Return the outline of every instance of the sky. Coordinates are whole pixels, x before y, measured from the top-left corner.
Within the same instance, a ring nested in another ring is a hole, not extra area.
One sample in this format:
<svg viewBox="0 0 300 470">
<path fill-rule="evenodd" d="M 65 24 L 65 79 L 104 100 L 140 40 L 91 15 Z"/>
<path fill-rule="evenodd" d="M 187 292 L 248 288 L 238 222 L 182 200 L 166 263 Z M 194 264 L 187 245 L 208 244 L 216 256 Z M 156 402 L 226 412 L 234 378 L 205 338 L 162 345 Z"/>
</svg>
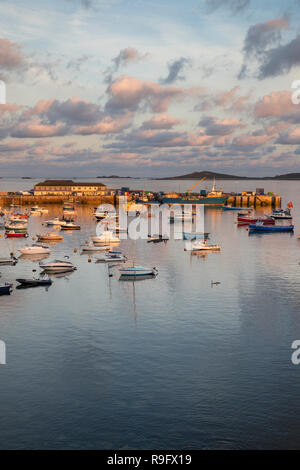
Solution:
<svg viewBox="0 0 300 470">
<path fill-rule="evenodd" d="M 271 1 L 243 0 L 50 0 L 0 0 L 0 80 L 5 84 L 6 102 L 0 97 L 0 176 L 70 177 L 94 177 L 104 175 L 159 177 L 180 175 L 205 170 L 248 176 L 267 176 L 300 171 L 300 0 Z"/>
</svg>

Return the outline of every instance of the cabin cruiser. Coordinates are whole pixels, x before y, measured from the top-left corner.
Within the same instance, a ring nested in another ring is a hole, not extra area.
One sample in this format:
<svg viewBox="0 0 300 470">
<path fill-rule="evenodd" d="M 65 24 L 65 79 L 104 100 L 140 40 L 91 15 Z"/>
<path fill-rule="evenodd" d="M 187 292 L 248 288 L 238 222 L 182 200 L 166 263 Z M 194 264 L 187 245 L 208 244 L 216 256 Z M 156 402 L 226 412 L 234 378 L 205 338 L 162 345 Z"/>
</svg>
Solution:
<svg viewBox="0 0 300 470">
<path fill-rule="evenodd" d="M 81 226 L 70 221 L 71 222 L 66 222 L 65 224 L 61 226 L 61 230 L 80 230 L 81 228 Z"/>
<path fill-rule="evenodd" d="M 101 251 L 107 251 L 110 249 L 110 245 L 100 245 L 98 246 L 90 243 L 86 245 L 82 245 L 82 252 L 86 252 Z"/>
<path fill-rule="evenodd" d="M 38 239 L 38 241 L 61 241 L 63 240 L 63 236 L 55 232 L 48 232 L 44 234 L 39 234 L 37 235 Z"/>
<path fill-rule="evenodd" d="M 213 251 L 220 251 L 220 249 L 221 249 L 219 245 L 209 245 L 207 242 L 207 240 L 199 240 L 199 239 L 192 242 L 187 243 L 184 249 L 186 251 L 206 251 L 204 252 Z"/>
<path fill-rule="evenodd" d="M 48 286 L 52 285 L 53 282 L 48 276 L 42 275 L 38 278 L 19 278 L 15 280 L 21 285 L 17 286 L 18 289 L 23 288 L 33 287 L 42 286 Z"/>
<path fill-rule="evenodd" d="M 25 255 L 40 254 L 50 254 L 50 248 L 47 246 L 40 245 L 36 244 L 34 244 L 30 246 L 26 246 L 23 248 L 18 250 L 21 254 Z"/>
<path fill-rule="evenodd" d="M 108 243 L 119 243 L 120 241 L 119 237 L 116 237 L 112 231 L 108 230 L 106 230 L 99 236 L 98 237 L 92 236 L 92 241 L 94 244 L 101 243 L 99 244 L 103 243 L 107 244 Z"/>
<path fill-rule="evenodd" d="M 45 220 L 45 224 L 49 226 L 61 226 L 66 224 L 66 221 L 65 220 L 61 220 L 57 217 L 46 221 Z"/>
<path fill-rule="evenodd" d="M 269 216 L 273 219 L 278 220 L 290 220 L 294 217 L 292 217 L 290 209 L 286 209 L 285 211 L 283 210 L 273 210 L 272 214 Z"/>
<path fill-rule="evenodd" d="M 108 252 L 110 253 L 105 253 L 101 258 L 97 258 L 96 263 L 111 262 L 125 262 L 127 261 L 127 257 L 123 254 L 121 252 L 113 251 Z"/>
<path fill-rule="evenodd" d="M 40 262 L 39 264 L 40 268 L 41 268 L 46 272 L 52 273 L 65 272 L 73 271 L 77 269 L 71 262 L 64 260 L 65 261 L 59 260 L 54 260 L 52 261 L 44 262 Z"/>
</svg>

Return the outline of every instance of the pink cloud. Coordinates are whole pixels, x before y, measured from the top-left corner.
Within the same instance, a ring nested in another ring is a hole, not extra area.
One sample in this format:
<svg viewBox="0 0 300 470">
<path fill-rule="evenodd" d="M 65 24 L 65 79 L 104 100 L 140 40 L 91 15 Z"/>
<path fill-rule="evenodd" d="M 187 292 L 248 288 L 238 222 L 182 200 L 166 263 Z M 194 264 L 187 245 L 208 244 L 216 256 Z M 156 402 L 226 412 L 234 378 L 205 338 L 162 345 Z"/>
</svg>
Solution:
<svg viewBox="0 0 300 470">
<path fill-rule="evenodd" d="M 0 38 L 0 67 L 7 69 L 15 69 L 23 66 L 25 62 L 23 54 L 19 45 L 8 40 L 4 38 Z"/>
<path fill-rule="evenodd" d="M 170 129 L 177 125 L 182 124 L 184 121 L 166 114 L 159 114 L 161 115 L 154 116 L 150 119 L 146 121 L 143 122 L 142 127 L 144 129 Z"/>
<path fill-rule="evenodd" d="M 277 92 L 273 92 L 268 95 L 265 95 L 261 100 L 256 103 L 255 108 L 255 115 L 262 118 L 267 117 L 281 116 L 286 115 L 291 113 L 295 113 L 299 112 L 299 107 L 291 102 L 292 95 L 291 91 L 279 91 Z"/>
</svg>

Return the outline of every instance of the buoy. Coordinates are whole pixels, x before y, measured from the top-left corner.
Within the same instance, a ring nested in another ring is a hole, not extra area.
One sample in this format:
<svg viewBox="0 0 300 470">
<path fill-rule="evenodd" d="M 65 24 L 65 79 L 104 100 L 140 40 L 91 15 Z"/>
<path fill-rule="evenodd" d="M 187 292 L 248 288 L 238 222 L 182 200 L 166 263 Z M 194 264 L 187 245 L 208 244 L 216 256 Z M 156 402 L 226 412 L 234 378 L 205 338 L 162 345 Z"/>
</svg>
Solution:
<svg viewBox="0 0 300 470">
<path fill-rule="evenodd" d="M 88 258 L 88 262 L 91 263 L 92 259 L 91 261 L 91 258 Z"/>
<path fill-rule="evenodd" d="M 75 247 L 74 252 L 75 253 L 77 253 L 77 249 Z"/>
<path fill-rule="evenodd" d="M 85 242 L 87 245 L 89 243 L 87 239 Z"/>
<path fill-rule="evenodd" d="M 36 237 L 32 237 L 32 240 L 36 240 Z"/>
</svg>

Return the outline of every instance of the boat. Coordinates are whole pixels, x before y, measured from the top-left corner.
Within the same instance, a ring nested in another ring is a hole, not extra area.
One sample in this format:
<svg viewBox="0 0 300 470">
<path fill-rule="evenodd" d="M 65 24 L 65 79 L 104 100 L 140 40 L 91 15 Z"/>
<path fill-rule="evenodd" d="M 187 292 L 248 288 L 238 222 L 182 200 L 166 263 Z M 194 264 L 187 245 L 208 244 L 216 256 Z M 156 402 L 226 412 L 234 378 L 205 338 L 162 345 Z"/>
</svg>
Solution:
<svg viewBox="0 0 300 470">
<path fill-rule="evenodd" d="M 171 219 L 175 220 L 173 221 L 175 222 L 190 221 L 192 221 L 192 217 L 193 217 L 191 212 L 178 212 L 180 213 L 175 213 L 173 217 L 171 215 L 170 218 Z"/>
<path fill-rule="evenodd" d="M 183 232 L 183 240 L 187 240 L 204 239 L 208 239 L 209 237 L 209 233 L 207 232 L 194 232 L 196 233 L 188 232 Z"/>
<path fill-rule="evenodd" d="M 54 260 L 52 261 L 44 262 L 40 262 L 39 265 L 45 272 L 53 273 L 73 271 L 77 269 L 71 262 L 67 261 L 58 260 Z"/>
<path fill-rule="evenodd" d="M 46 214 L 50 211 L 48 209 L 41 207 L 43 208 L 40 208 L 38 209 L 40 213 L 45 214 Z"/>
<path fill-rule="evenodd" d="M 5 235 L 6 238 L 21 238 L 28 237 L 28 236 L 27 232 L 18 232 L 11 230 L 13 231 L 6 232 Z"/>
<path fill-rule="evenodd" d="M 6 230 L 12 230 L 20 232 L 26 232 L 27 230 L 27 225 L 28 225 L 27 221 L 19 221 L 17 222 L 7 223 L 4 225 Z"/>
<path fill-rule="evenodd" d="M 119 269 L 119 270 L 121 277 L 136 278 L 142 276 L 151 276 L 155 277 L 158 273 L 158 271 L 156 267 L 151 268 L 147 267 L 137 266 L 129 266 L 131 267 L 127 267 Z"/>
<path fill-rule="evenodd" d="M 14 221 L 24 220 L 28 220 L 29 216 L 28 214 L 15 213 L 10 216 L 9 215 L 9 220 Z"/>
<path fill-rule="evenodd" d="M 224 205 L 222 209 L 225 211 L 239 211 L 244 209 L 241 207 L 235 207 L 231 205 Z"/>
<path fill-rule="evenodd" d="M 15 280 L 20 284 L 17 288 L 33 287 L 42 286 L 47 286 L 52 285 L 53 281 L 48 277 L 44 277 L 42 276 L 38 278 L 19 278 Z"/>
<path fill-rule="evenodd" d="M 38 234 L 37 237 L 38 237 L 38 241 L 61 241 L 63 240 L 63 236 L 62 235 L 55 232 L 49 232 L 42 234 Z"/>
<path fill-rule="evenodd" d="M 261 223 L 264 225 L 275 225 L 275 221 L 273 218 L 269 217 L 260 217 L 242 216 L 238 216 L 237 218 L 237 222 L 240 224 L 248 225 L 251 224 Z"/>
<path fill-rule="evenodd" d="M 80 230 L 81 228 L 81 226 L 72 222 L 66 222 L 65 224 L 61 226 L 61 230 Z"/>
<path fill-rule="evenodd" d="M 82 247 L 82 251 L 84 252 L 101 251 L 105 251 L 110 249 L 110 245 L 102 245 L 98 246 L 93 244 L 89 244 L 87 245 L 83 245 Z"/>
<path fill-rule="evenodd" d="M 207 244 L 207 240 L 196 240 L 196 241 L 188 243 L 185 247 L 184 250 L 187 251 L 200 251 L 204 252 L 213 251 L 220 251 L 221 247 L 218 245 L 211 245 Z"/>
<path fill-rule="evenodd" d="M 66 221 L 62 220 L 60 220 L 57 216 L 56 218 L 45 221 L 45 224 L 49 226 L 61 226 L 66 224 Z"/>
<path fill-rule="evenodd" d="M 167 236 L 160 235 L 158 236 L 148 236 L 148 241 L 147 241 L 148 243 L 152 242 L 154 243 L 165 242 L 169 240 L 169 237 Z"/>
<path fill-rule="evenodd" d="M 257 224 L 249 224 L 249 232 L 263 232 L 267 233 L 280 232 L 293 232 L 294 230 L 294 226 L 293 224 L 287 225 L 266 225 L 259 223 L 255 223 Z"/>
<path fill-rule="evenodd" d="M 47 246 L 40 245 L 36 244 L 34 244 L 30 246 L 25 246 L 25 247 L 18 250 L 21 254 L 25 255 L 40 254 L 50 254 L 50 248 Z"/>
<path fill-rule="evenodd" d="M 161 202 L 164 204 L 198 204 L 214 206 L 223 206 L 226 204 L 228 197 L 224 195 L 223 191 L 219 190 L 216 190 L 215 185 L 215 180 L 214 180 L 212 188 L 210 192 L 202 191 L 200 195 L 191 196 L 191 194 L 187 192 L 186 196 L 178 197 L 163 197 Z"/>
<path fill-rule="evenodd" d="M 12 256 L 8 258 L 0 258 L 0 265 L 13 265 L 13 266 L 17 264 L 18 260 L 18 259 L 13 256 Z"/>
<path fill-rule="evenodd" d="M 115 211 L 109 210 L 103 210 L 95 209 L 94 213 L 93 214 L 96 218 L 98 220 L 109 219 L 113 219 L 117 218 L 117 215 Z"/>
<path fill-rule="evenodd" d="M 5 284 L 0 284 L 0 295 L 9 295 L 11 294 L 13 285 L 9 283 L 3 283 Z"/>
<path fill-rule="evenodd" d="M 119 237 L 116 237 L 112 231 L 108 230 L 106 230 L 99 236 L 98 237 L 92 236 L 92 242 L 95 244 L 100 243 L 98 244 L 106 243 L 104 244 L 111 243 L 119 243 L 120 241 Z"/>
<path fill-rule="evenodd" d="M 40 216 L 42 213 L 39 207 L 38 206 L 34 206 L 32 207 L 31 207 L 30 211 L 31 215 L 35 215 Z"/>
<path fill-rule="evenodd" d="M 117 252 L 111 251 L 109 253 L 105 253 L 101 258 L 97 258 L 96 261 L 96 263 L 115 262 L 125 262 L 127 261 L 127 257 L 123 254 L 121 252 Z"/>
<path fill-rule="evenodd" d="M 285 210 L 287 211 L 279 210 L 281 211 L 273 211 L 270 217 L 276 220 L 290 220 L 293 218 L 289 209 Z"/>
</svg>

